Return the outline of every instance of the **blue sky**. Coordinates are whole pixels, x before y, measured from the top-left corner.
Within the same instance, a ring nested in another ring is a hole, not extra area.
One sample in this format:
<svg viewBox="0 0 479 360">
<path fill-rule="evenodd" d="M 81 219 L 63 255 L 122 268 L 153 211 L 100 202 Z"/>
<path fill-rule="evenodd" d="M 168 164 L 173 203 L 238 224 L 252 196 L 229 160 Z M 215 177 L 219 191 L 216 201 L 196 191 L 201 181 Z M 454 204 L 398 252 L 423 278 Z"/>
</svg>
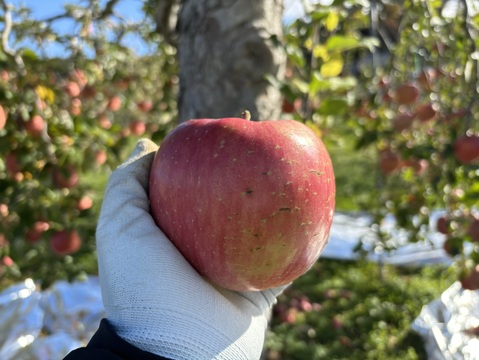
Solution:
<svg viewBox="0 0 479 360">
<path fill-rule="evenodd" d="M 46 19 L 64 13 L 64 6 L 67 4 L 84 4 L 89 2 L 83 0 L 6 0 L 7 3 L 17 7 L 22 4 L 27 8 L 31 9 L 33 18 L 39 20 Z M 137 21 L 142 19 L 142 8 L 143 0 L 121 0 L 115 7 L 115 11 L 122 16 L 125 21 Z M 72 20 L 61 19 L 54 22 L 53 27 L 59 34 L 74 33 L 79 29 Z M 48 57 L 62 56 L 64 52 L 58 44 L 54 44 L 45 47 L 45 52 Z M 131 41 L 130 37 L 130 41 L 138 52 L 142 54 L 145 50 L 140 41 Z M 31 47 L 33 44 L 21 43 L 19 47 Z M 101 0 L 102 4 L 106 3 L 106 0 Z"/>
<path fill-rule="evenodd" d="M 27 7 L 31 9 L 34 15 L 37 19 L 43 19 L 61 13 L 65 4 L 70 3 L 81 3 L 81 0 L 6 0 L 6 2 L 15 5 L 23 4 Z M 143 1 L 141 0 L 120 0 L 115 9 L 127 19 L 133 20 L 137 20 L 141 18 L 141 9 Z M 285 0 L 285 8 L 284 17 L 286 21 L 297 17 L 303 11 L 300 0 Z M 102 4 L 107 2 L 102 0 Z"/>
<path fill-rule="evenodd" d="M 65 4 L 72 3 L 82 3 L 82 0 L 10 0 L 5 1 L 14 5 L 24 4 L 27 7 L 31 9 L 35 18 L 41 19 L 62 13 Z M 141 0 L 122 0 L 116 5 L 115 9 L 127 19 L 138 20 L 141 16 L 141 8 L 143 1 Z M 101 3 L 106 3 L 106 1 L 102 0 Z"/>
<path fill-rule="evenodd" d="M 80 4 L 83 3 L 89 3 L 85 0 L 6 0 L 6 2 L 17 7 L 21 4 L 32 10 L 32 16 L 39 20 L 45 19 L 64 13 L 64 5 L 74 3 Z M 142 8 L 143 0 L 120 0 L 115 7 L 115 11 L 123 17 L 127 21 L 137 21 L 142 19 Z M 284 22 L 289 22 L 301 15 L 303 10 L 300 0 L 285 0 Z M 54 29 L 61 34 L 78 32 L 74 22 L 66 20 L 59 20 L 54 22 Z M 48 57 L 62 56 L 63 50 L 57 45 L 47 46 L 45 52 Z M 149 50 L 144 47 L 139 39 L 129 37 L 129 46 L 133 46 L 138 53 L 143 53 Z M 22 43 L 20 47 L 31 47 L 31 44 Z M 108 0 L 100 0 L 104 4 Z"/>
</svg>

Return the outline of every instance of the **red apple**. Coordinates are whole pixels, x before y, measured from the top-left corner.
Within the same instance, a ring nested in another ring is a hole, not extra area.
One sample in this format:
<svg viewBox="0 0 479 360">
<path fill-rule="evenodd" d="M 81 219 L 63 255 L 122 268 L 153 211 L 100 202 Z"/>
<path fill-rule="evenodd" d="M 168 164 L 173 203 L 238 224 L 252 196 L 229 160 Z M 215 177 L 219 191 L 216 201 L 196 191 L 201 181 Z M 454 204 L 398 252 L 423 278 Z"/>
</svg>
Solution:
<svg viewBox="0 0 479 360">
<path fill-rule="evenodd" d="M 9 256 L 3 256 L 2 259 L 2 264 L 7 267 L 9 267 L 13 266 L 14 262 L 12 258 Z"/>
<path fill-rule="evenodd" d="M 153 103 L 152 102 L 147 100 L 144 100 L 137 103 L 137 106 L 139 110 L 145 113 L 149 112 L 153 107 Z"/>
<path fill-rule="evenodd" d="M 82 103 L 80 99 L 78 98 L 73 98 L 70 105 L 70 112 L 73 116 L 77 116 L 81 114 L 82 108 Z"/>
<path fill-rule="evenodd" d="M 465 164 L 469 164 L 475 162 L 479 159 L 479 135 L 473 135 L 469 136 L 467 135 L 463 135 L 456 140 L 454 144 L 454 152 L 455 156 L 460 163 Z"/>
<path fill-rule="evenodd" d="M 420 92 L 417 86 L 413 84 L 406 83 L 401 85 L 397 87 L 394 93 L 394 99 L 397 104 L 404 105 L 408 105 L 413 104 L 418 100 L 420 93 Z"/>
<path fill-rule="evenodd" d="M 393 172 L 398 169 L 401 163 L 400 157 L 397 153 L 390 149 L 386 149 L 386 150 L 381 151 L 379 155 L 379 167 L 381 171 L 385 174 L 389 174 Z"/>
<path fill-rule="evenodd" d="M 30 135 L 35 137 L 40 135 L 45 127 L 47 125 L 46 124 L 42 116 L 38 115 L 34 115 L 29 121 L 25 122 L 25 128 L 26 130 Z"/>
<path fill-rule="evenodd" d="M 426 122 L 431 120 L 435 118 L 437 114 L 437 105 L 433 103 L 426 103 L 419 105 L 416 110 L 416 115 L 419 120 L 423 122 Z"/>
<path fill-rule="evenodd" d="M 298 309 L 302 311 L 307 312 L 311 311 L 313 309 L 312 305 L 309 300 L 310 299 L 304 298 L 300 298 L 302 299 L 299 299 Z"/>
<path fill-rule="evenodd" d="M 79 69 L 75 69 L 71 71 L 70 76 L 73 80 L 73 81 L 77 83 L 80 88 L 82 89 L 87 85 L 88 81 L 88 79 L 83 70 Z"/>
<path fill-rule="evenodd" d="M 108 158 L 108 155 L 106 151 L 104 150 L 97 150 L 95 154 L 95 162 L 97 166 L 99 166 L 104 165 Z"/>
<path fill-rule="evenodd" d="M 0 73 L 0 81 L 5 82 L 3 83 L 8 83 L 9 79 L 10 81 L 10 76 L 8 72 L 5 70 L 1 70 Z"/>
<path fill-rule="evenodd" d="M 335 182 L 331 161 L 324 145 L 311 129 L 297 121 L 287 120 L 255 122 L 236 118 L 190 120 L 177 127 L 163 141 L 151 167 L 149 193 L 152 214 L 157 224 L 198 272 L 213 282 L 228 289 L 243 291 L 265 289 L 289 283 L 307 271 L 316 260 L 327 243 L 335 205 Z"/>
<path fill-rule="evenodd" d="M 470 223 L 467 232 L 468 234 L 474 242 L 479 242 L 479 218 L 474 217 Z"/>
<path fill-rule="evenodd" d="M 83 211 L 89 209 L 93 206 L 93 200 L 88 196 L 84 196 L 77 202 L 76 207 L 78 210 Z"/>
<path fill-rule="evenodd" d="M 13 178 L 15 174 L 20 172 L 20 167 L 18 163 L 17 156 L 15 153 L 10 152 L 5 155 L 5 165 L 6 171 L 11 178 Z"/>
<path fill-rule="evenodd" d="M 81 246 L 82 242 L 81 238 L 76 230 L 63 230 L 55 233 L 50 239 L 50 247 L 53 252 L 58 255 L 62 256 L 71 254 L 77 252 Z"/>
<path fill-rule="evenodd" d="M 285 113 L 293 113 L 295 112 L 295 108 L 293 102 L 292 102 L 285 98 L 283 98 L 282 107 L 282 112 Z"/>
<path fill-rule="evenodd" d="M 65 90 L 66 94 L 70 97 L 75 97 L 79 96 L 81 92 L 81 88 L 80 87 L 77 83 L 73 81 L 68 81 L 65 86 Z"/>
<path fill-rule="evenodd" d="M 9 214 L 9 209 L 8 205 L 4 203 L 0 203 L 0 215 L 2 218 L 6 218 Z"/>
<path fill-rule="evenodd" d="M 479 265 L 476 265 L 474 269 L 473 269 L 466 275 L 461 278 L 460 281 L 463 288 L 469 290 L 479 290 Z"/>
<path fill-rule="evenodd" d="M 76 186 L 79 180 L 79 175 L 77 170 L 71 165 L 67 165 L 66 167 L 60 168 L 55 168 L 53 172 L 53 180 L 56 185 L 61 188 L 72 188 Z"/>
<path fill-rule="evenodd" d="M 449 225 L 449 221 L 447 217 L 446 216 L 442 216 L 438 218 L 436 224 L 436 229 L 439 233 L 444 234 L 446 235 L 450 233 Z"/>
<path fill-rule="evenodd" d="M 44 221 L 36 221 L 31 228 L 27 231 L 26 236 L 27 241 L 31 243 L 33 243 L 39 240 L 44 232 L 48 230 L 50 226 L 48 222 Z"/>
<path fill-rule="evenodd" d="M 144 134 L 146 130 L 146 125 L 143 121 L 139 120 L 135 120 L 130 123 L 130 128 L 131 134 L 135 135 L 136 136 L 140 136 Z"/>
<path fill-rule="evenodd" d="M 118 96 L 113 96 L 109 101 L 107 105 L 107 109 L 113 112 L 115 112 L 119 110 L 121 108 L 122 102 L 121 98 Z"/>
<path fill-rule="evenodd" d="M 398 132 L 400 132 L 404 130 L 409 129 L 412 125 L 416 115 L 410 112 L 406 112 L 402 113 L 399 113 L 393 120 L 393 125 L 394 129 Z"/>
<path fill-rule="evenodd" d="M 108 116 L 104 114 L 102 114 L 98 119 L 98 123 L 100 127 L 107 130 L 111 128 L 112 127 L 112 123 Z"/>
<path fill-rule="evenodd" d="M 6 114 L 2 106 L 0 104 L 0 130 L 1 130 L 5 127 L 7 118 Z"/>
<path fill-rule="evenodd" d="M 294 324 L 297 320 L 298 314 L 299 313 L 298 309 L 294 308 L 290 308 L 288 309 L 280 315 L 281 322 L 290 324 Z"/>
</svg>

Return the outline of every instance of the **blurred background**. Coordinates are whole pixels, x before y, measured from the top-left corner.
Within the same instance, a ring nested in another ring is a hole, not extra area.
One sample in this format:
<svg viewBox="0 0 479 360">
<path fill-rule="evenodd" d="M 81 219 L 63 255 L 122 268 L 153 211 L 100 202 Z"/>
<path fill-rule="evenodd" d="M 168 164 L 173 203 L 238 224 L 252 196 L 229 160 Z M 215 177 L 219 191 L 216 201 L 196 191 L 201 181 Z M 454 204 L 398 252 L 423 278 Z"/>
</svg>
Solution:
<svg viewBox="0 0 479 360">
<path fill-rule="evenodd" d="M 0 0 L 0 291 L 31 278 L 39 289 L 47 290 L 59 280 L 81 281 L 97 274 L 94 233 L 107 177 L 126 157 L 141 136 L 159 143 L 177 124 L 190 118 L 239 116 L 244 108 L 250 110 L 254 120 L 293 119 L 311 127 L 327 146 L 335 167 L 337 194 L 337 215 L 329 253 L 280 297 L 266 341 L 265 359 L 427 359 L 423 338 L 410 326 L 423 308 L 456 282 L 463 292 L 479 289 L 479 213 L 477 207 L 479 196 L 479 3 L 473 0 L 366 0 L 221 2 L 165 0 L 58 0 L 38 1 Z M 432 257 L 400 262 L 386 261 L 407 246 L 413 255 L 420 245 Z M 335 246 L 350 233 L 347 247 Z"/>
</svg>

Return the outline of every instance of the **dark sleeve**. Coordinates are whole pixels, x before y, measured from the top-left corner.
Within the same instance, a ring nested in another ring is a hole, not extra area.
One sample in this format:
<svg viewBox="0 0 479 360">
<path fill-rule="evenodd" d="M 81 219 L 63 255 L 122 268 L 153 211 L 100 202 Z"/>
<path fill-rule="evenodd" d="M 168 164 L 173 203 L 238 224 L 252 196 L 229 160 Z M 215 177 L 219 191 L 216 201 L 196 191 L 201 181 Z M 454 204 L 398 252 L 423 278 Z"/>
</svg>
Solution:
<svg viewBox="0 0 479 360">
<path fill-rule="evenodd" d="M 86 347 L 77 349 L 69 353 L 63 360 L 136 360 L 140 359 L 145 360 L 169 360 L 169 359 L 141 350 L 130 344 L 118 336 L 111 325 L 106 319 L 102 319 L 99 328 L 94 335 Z"/>
</svg>

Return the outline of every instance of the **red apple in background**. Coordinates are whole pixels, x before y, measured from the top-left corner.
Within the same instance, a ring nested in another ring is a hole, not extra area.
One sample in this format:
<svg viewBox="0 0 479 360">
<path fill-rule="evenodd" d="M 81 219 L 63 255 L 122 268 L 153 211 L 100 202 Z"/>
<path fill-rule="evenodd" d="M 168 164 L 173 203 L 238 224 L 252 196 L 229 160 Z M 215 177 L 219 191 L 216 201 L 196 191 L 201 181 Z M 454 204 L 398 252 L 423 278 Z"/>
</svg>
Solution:
<svg viewBox="0 0 479 360">
<path fill-rule="evenodd" d="M 73 165 L 68 165 L 62 168 L 55 168 L 53 172 L 53 180 L 56 186 L 63 188 L 72 188 L 77 185 L 79 180 L 79 176 L 78 172 Z"/>
<path fill-rule="evenodd" d="M 467 232 L 468 234 L 474 242 L 479 242 L 479 218 L 475 217 L 474 217 L 470 223 Z"/>
<path fill-rule="evenodd" d="M 0 215 L 1 217 L 6 218 L 9 214 L 9 209 L 8 205 L 4 203 L 0 203 Z"/>
<path fill-rule="evenodd" d="M 48 230 L 50 226 L 48 222 L 44 221 L 36 221 L 31 228 L 27 231 L 26 236 L 27 241 L 31 243 L 33 243 L 39 240 L 44 232 Z"/>
<path fill-rule="evenodd" d="M 93 206 L 93 200 L 88 196 L 84 196 L 77 202 L 76 207 L 78 210 L 83 211 L 89 209 Z"/>
<path fill-rule="evenodd" d="M 74 82 L 76 82 L 81 89 L 82 89 L 87 85 L 88 81 L 88 79 L 83 70 L 79 69 L 75 69 L 70 72 L 70 76 Z"/>
<path fill-rule="evenodd" d="M 34 115 L 30 120 L 25 123 L 25 128 L 27 132 L 28 133 L 32 136 L 39 136 L 42 132 L 46 125 L 46 124 L 42 116 L 38 115 Z"/>
<path fill-rule="evenodd" d="M 130 128 L 131 134 L 135 135 L 136 136 L 140 136 L 144 134 L 146 130 L 146 125 L 143 121 L 139 120 L 135 120 L 130 123 Z"/>
<path fill-rule="evenodd" d="M 113 96 L 109 101 L 107 105 L 107 109 L 113 112 L 117 111 L 121 108 L 122 102 L 121 98 L 118 96 Z"/>
<path fill-rule="evenodd" d="M 82 242 L 81 238 L 76 230 L 63 230 L 55 233 L 50 239 L 50 247 L 53 252 L 58 255 L 62 256 L 71 254 L 76 252 L 80 249 Z"/>
<path fill-rule="evenodd" d="M 1 70 L 0 73 L 0 81 L 5 82 L 3 83 L 7 83 L 10 79 L 10 76 L 8 72 L 5 70 Z"/>
<path fill-rule="evenodd" d="M 479 265 L 476 265 L 474 269 L 473 269 L 467 274 L 460 279 L 461 284 L 464 289 L 469 290 L 479 290 Z"/>
<path fill-rule="evenodd" d="M 153 103 L 152 102 L 147 100 L 144 100 L 137 103 L 137 106 L 139 110 L 145 113 L 149 112 L 153 107 Z"/>
<path fill-rule="evenodd" d="M 73 81 L 68 81 L 65 86 L 65 90 L 66 94 L 70 97 L 75 97 L 79 96 L 81 92 L 81 88 L 80 87 L 77 83 Z"/>
<path fill-rule="evenodd" d="M 426 103 L 418 106 L 416 110 L 416 115 L 419 120 L 423 122 L 429 121 L 434 119 L 436 117 L 437 113 L 437 105 L 433 103 Z"/>
<path fill-rule="evenodd" d="M 282 105 L 282 112 L 285 113 L 294 113 L 295 109 L 293 102 L 289 101 L 287 98 L 283 98 Z"/>
<path fill-rule="evenodd" d="M 101 128 L 105 129 L 109 129 L 112 127 L 112 123 L 108 116 L 104 114 L 102 114 L 98 119 L 98 124 Z"/>
<path fill-rule="evenodd" d="M 5 155 L 5 166 L 7 174 L 12 178 L 16 175 L 15 174 L 20 172 L 20 167 L 18 163 L 17 156 L 15 153 L 10 152 Z"/>
<path fill-rule="evenodd" d="M 77 116 L 81 114 L 82 108 L 82 104 L 81 100 L 77 98 L 73 98 L 70 105 L 70 112 L 73 116 Z"/>
<path fill-rule="evenodd" d="M 104 165 L 108 158 L 108 155 L 106 151 L 104 150 L 97 150 L 95 153 L 95 164 L 98 166 Z"/>
<path fill-rule="evenodd" d="M 436 229 L 439 233 L 444 234 L 446 235 L 450 233 L 449 225 L 449 221 L 447 217 L 446 216 L 442 216 L 438 218 L 436 224 Z"/>
<path fill-rule="evenodd" d="M 381 151 L 379 155 L 379 167 L 381 171 L 385 174 L 389 174 L 393 172 L 398 169 L 401 163 L 400 157 L 397 153 L 390 149 L 386 149 L 386 150 Z"/>
<path fill-rule="evenodd" d="M 335 205 L 335 182 L 331 161 L 324 145 L 312 130 L 300 122 L 289 120 L 255 122 L 237 118 L 189 120 L 172 131 L 163 141 L 151 168 L 149 194 L 152 214 L 157 224 L 198 272 L 216 284 L 232 290 L 244 291 L 265 289 L 289 283 L 307 271 L 316 260 L 327 243 Z"/>
<path fill-rule="evenodd" d="M 0 104 L 0 130 L 1 130 L 5 127 L 7 118 L 6 115 L 6 114 L 2 106 Z"/>
<path fill-rule="evenodd" d="M 400 105 L 410 105 L 416 103 L 419 97 L 420 92 L 417 86 L 413 84 L 406 83 L 398 86 L 395 91 L 393 97 L 396 103 Z"/>
<path fill-rule="evenodd" d="M 473 135 L 469 136 L 467 135 L 463 135 L 456 140 L 454 144 L 454 152 L 455 156 L 460 163 L 465 164 L 469 164 L 479 160 L 479 135 Z"/>
<path fill-rule="evenodd" d="M 400 132 L 404 130 L 409 129 L 412 125 L 416 115 L 410 112 L 405 112 L 403 113 L 399 113 L 393 120 L 393 126 L 396 131 Z"/>
</svg>

